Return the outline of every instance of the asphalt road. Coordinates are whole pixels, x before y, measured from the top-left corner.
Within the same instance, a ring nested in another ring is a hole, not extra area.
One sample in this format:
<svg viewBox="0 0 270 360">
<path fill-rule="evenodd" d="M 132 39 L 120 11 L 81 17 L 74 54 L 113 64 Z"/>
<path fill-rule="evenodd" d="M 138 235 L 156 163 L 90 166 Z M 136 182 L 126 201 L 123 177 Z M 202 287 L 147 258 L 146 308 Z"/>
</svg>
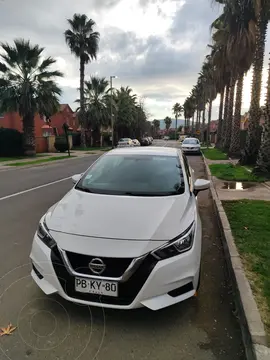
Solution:
<svg viewBox="0 0 270 360">
<path fill-rule="evenodd" d="M 30 276 L 29 254 L 33 235 L 39 220 L 48 207 L 59 200 L 72 186 L 70 178 L 11 197 L 7 196 L 69 177 L 73 174 L 82 172 L 96 159 L 95 155 L 81 159 L 75 159 L 64 163 L 26 169 L 22 169 L 0 172 L 0 327 L 6 326 L 10 322 L 18 327 L 12 335 L 0 337 L 0 360 L 8 359 L 15 360 L 29 359 L 42 360 L 72 360 L 76 359 L 89 360 L 150 360 L 192 360 L 244 360 L 240 329 L 233 313 L 232 296 L 227 278 L 227 274 L 222 252 L 220 236 L 216 220 L 213 215 L 212 203 L 208 192 L 200 193 L 199 202 L 203 226 L 203 252 L 201 288 L 198 297 L 158 312 L 153 312 L 147 309 L 140 309 L 132 311 L 115 311 L 84 307 L 67 302 L 56 296 L 46 297 L 33 282 Z M 198 177 L 205 177 L 203 163 L 200 157 L 194 156 L 188 158 Z M 160 146 L 174 146 L 173 142 L 160 142 Z"/>
</svg>

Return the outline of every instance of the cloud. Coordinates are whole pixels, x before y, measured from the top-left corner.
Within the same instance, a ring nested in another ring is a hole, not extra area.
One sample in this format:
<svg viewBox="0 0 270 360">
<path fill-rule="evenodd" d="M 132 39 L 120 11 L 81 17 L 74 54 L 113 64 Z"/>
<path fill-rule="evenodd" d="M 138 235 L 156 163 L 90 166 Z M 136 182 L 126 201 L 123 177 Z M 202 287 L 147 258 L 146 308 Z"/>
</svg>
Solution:
<svg viewBox="0 0 270 360">
<path fill-rule="evenodd" d="M 0 26 L 1 40 L 10 42 L 15 38 L 21 37 L 45 47 L 45 55 L 57 58 L 57 67 L 65 73 L 65 78 L 60 80 L 63 91 L 62 101 L 71 104 L 78 97 L 79 77 L 79 65 L 78 61 L 66 46 L 63 33 L 68 26 L 67 19 L 72 17 L 74 13 L 86 13 L 88 17 L 95 20 L 101 36 L 100 49 L 97 60 L 86 66 L 86 77 L 95 73 L 101 76 L 117 75 L 118 79 L 113 80 L 115 86 L 130 86 L 137 94 L 145 97 L 145 103 L 154 118 L 162 118 L 171 114 L 171 108 L 174 102 L 178 101 L 183 103 L 197 79 L 203 59 L 208 51 L 207 46 L 210 41 L 210 24 L 219 14 L 221 7 L 211 7 L 211 0 L 135 0 L 131 1 L 125 0 L 60 0 L 56 1 L 50 0 L 43 1 L 29 0 L 2 0 L 0 4 Z"/>
</svg>

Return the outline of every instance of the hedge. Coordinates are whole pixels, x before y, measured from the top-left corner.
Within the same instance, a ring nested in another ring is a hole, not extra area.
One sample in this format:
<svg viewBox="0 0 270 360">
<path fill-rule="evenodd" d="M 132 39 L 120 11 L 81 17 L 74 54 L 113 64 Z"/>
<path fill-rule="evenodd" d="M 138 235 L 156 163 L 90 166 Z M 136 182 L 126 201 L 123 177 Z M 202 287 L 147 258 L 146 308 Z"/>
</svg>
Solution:
<svg viewBox="0 0 270 360">
<path fill-rule="evenodd" d="M 18 131 L 14 129 L 4 128 L 0 128 L 0 156 L 3 157 L 10 157 L 19 156 L 23 155 L 24 150 L 23 149 L 23 134 Z"/>
</svg>

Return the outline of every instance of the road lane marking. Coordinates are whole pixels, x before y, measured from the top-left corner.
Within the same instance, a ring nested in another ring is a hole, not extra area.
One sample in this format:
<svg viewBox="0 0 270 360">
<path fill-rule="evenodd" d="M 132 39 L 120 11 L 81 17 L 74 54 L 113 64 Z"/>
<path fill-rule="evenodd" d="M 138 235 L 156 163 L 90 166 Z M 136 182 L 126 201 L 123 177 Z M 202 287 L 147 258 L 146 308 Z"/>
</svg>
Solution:
<svg viewBox="0 0 270 360">
<path fill-rule="evenodd" d="M 0 201 L 4 200 L 17 196 L 30 192 L 36 190 L 52 185 L 68 180 L 72 178 L 72 176 L 70 176 L 65 178 L 64 178 L 51 182 L 35 187 L 25 190 L 15 193 L 5 196 L 0 198 Z"/>
</svg>

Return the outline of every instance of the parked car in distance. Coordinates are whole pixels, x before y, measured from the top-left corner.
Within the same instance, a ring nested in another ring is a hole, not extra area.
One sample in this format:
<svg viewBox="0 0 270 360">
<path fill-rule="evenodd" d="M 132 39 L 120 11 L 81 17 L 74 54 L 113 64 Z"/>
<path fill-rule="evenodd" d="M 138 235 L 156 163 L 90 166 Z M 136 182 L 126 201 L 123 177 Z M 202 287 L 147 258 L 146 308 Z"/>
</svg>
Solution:
<svg viewBox="0 0 270 360">
<path fill-rule="evenodd" d="M 169 140 L 171 138 L 168 136 L 164 136 L 163 140 L 164 139 L 165 140 Z"/>
<path fill-rule="evenodd" d="M 140 146 L 141 145 L 139 141 L 140 140 L 135 139 L 131 140 L 133 141 L 134 146 Z"/>
<path fill-rule="evenodd" d="M 133 140 L 130 138 L 121 138 L 118 142 L 117 147 L 130 147 L 134 146 Z"/>
<path fill-rule="evenodd" d="M 181 148 L 184 153 L 190 153 L 201 154 L 201 148 L 199 140 L 196 138 L 185 138 L 181 145 Z"/>
<path fill-rule="evenodd" d="M 78 304 L 118 309 L 131 309 L 142 307 L 157 310 L 180 302 L 196 295 L 200 282 L 202 234 L 202 227 L 196 198 L 199 191 L 208 189 L 210 181 L 202 179 L 194 180 L 194 173 L 179 149 L 164 147 L 151 147 L 140 149 L 134 147 L 114 149 L 103 155 L 82 174 L 77 174 L 72 177 L 74 187 L 58 202 L 51 207 L 41 218 L 34 237 L 30 257 L 32 265 L 31 275 L 36 283 L 46 295 L 57 294 L 69 301 Z"/>
<path fill-rule="evenodd" d="M 150 145 L 150 142 L 148 138 L 145 137 L 141 139 L 141 144 L 142 146 L 146 146 Z"/>
</svg>

